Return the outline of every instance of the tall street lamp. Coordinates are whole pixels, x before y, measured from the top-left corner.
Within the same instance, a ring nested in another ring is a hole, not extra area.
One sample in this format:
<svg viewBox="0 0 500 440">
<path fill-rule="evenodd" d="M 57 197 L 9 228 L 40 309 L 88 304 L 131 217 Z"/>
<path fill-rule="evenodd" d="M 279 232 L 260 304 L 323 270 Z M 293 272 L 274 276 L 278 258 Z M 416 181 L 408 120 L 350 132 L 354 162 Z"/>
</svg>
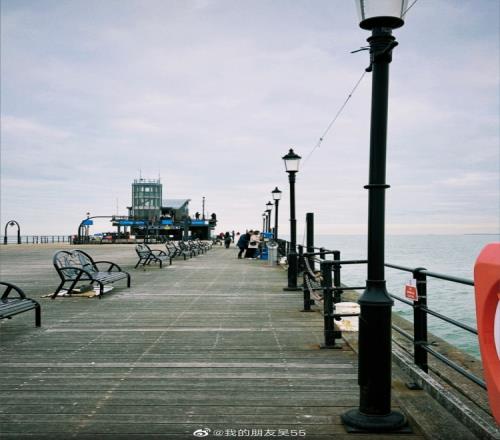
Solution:
<svg viewBox="0 0 500 440">
<path fill-rule="evenodd" d="M 279 190 L 278 187 L 274 187 L 276 188 L 271 192 L 272 194 L 273 199 L 275 203 L 275 219 L 274 236 L 274 240 L 278 240 L 278 212 L 279 202 L 281 198 L 282 191 Z"/>
<path fill-rule="evenodd" d="M 271 215 L 273 203 L 270 201 L 268 201 L 266 205 L 267 219 L 267 232 L 271 232 Z"/>
<path fill-rule="evenodd" d="M 398 45 L 391 31 L 404 25 L 403 17 L 407 7 L 407 0 L 356 0 L 360 19 L 360 28 L 373 31 L 369 39 L 371 64 L 367 70 L 372 72 L 372 105 L 371 116 L 369 184 L 364 187 L 369 190 L 368 221 L 368 262 L 366 288 L 359 300 L 360 307 L 359 328 L 359 364 L 358 383 L 360 387 L 360 401 L 359 408 L 350 410 L 341 416 L 343 421 L 350 429 L 372 432 L 384 432 L 398 430 L 406 424 L 406 419 L 401 413 L 391 410 L 391 311 L 393 303 L 386 289 L 384 265 L 385 219 L 385 190 L 390 186 L 386 184 L 386 145 L 389 72 L 389 64 L 392 59 L 392 49 Z"/>
<path fill-rule="evenodd" d="M 288 173 L 290 190 L 290 242 L 289 253 L 287 257 L 288 263 L 288 286 L 283 290 L 300 290 L 297 286 L 297 279 L 298 265 L 296 249 L 296 229 L 295 206 L 295 176 L 299 169 L 299 165 L 301 157 L 294 152 L 291 148 L 288 153 L 281 158 L 284 160 L 286 172 Z"/>
<path fill-rule="evenodd" d="M 266 219 L 267 215 L 265 211 L 262 215 L 263 220 L 263 224 L 262 231 L 265 232 L 266 222 L 267 224 Z"/>
</svg>

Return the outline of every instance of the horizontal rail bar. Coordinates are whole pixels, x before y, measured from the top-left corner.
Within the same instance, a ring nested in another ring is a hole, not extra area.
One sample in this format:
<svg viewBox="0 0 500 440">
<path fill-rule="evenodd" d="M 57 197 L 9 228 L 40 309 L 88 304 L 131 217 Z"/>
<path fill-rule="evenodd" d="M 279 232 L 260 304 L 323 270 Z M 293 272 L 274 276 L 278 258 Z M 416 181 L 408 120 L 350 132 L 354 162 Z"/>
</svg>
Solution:
<svg viewBox="0 0 500 440">
<path fill-rule="evenodd" d="M 411 341 L 413 341 L 413 335 L 405 331 L 399 327 L 395 325 L 390 326 L 396 331 L 406 338 Z"/>
<path fill-rule="evenodd" d="M 369 261 L 367 260 L 329 260 L 332 261 L 335 265 L 342 264 L 365 264 Z"/>
<path fill-rule="evenodd" d="M 426 275 L 431 277 L 440 279 L 466 285 L 474 286 L 474 281 L 469 279 L 442 274 L 425 270 L 424 270 L 420 273 L 426 274 Z"/>
<path fill-rule="evenodd" d="M 413 272 L 414 272 L 414 269 L 403 266 L 388 263 L 384 263 L 385 267 L 387 267 L 397 269 L 402 271 Z"/>
<path fill-rule="evenodd" d="M 466 377 L 481 387 L 486 390 L 486 383 L 482 380 L 476 376 L 466 370 L 440 353 L 429 347 L 430 346 L 423 345 L 423 348 L 429 353 L 439 359 L 448 366 Z"/>
<path fill-rule="evenodd" d="M 308 253 L 304 253 L 302 254 L 304 257 L 315 256 L 321 255 L 332 254 L 339 251 L 326 251 L 322 252 L 318 252 Z"/>
<path fill-rule="evenodd" d="M 404 298 L 397 296 L 398 295 L 389 294 L 391 297 L 397 300 L 413 307 L 414 304 L 413 301 L 408 300 Z"/>
<path fill-rule="evenodd" d="M 474 281 L 469 279 L 448 275 L 430 271 L 426 269 L 418 271 L 427 276 L 457 283 L 467 285 L 474 286 Z M 419 268 L 411 268 L 390 263 L 386 263 L 385 266 L 391 268 L 412 273 L 416 271 Z"/>
<path fill-rule="evenodd" d="M 449 318 L 439 313 L 425 307 L 422 307 L 421 310 L 425 311 L 425 312 L 434 316 L 451 324 L 459 327 L 472 333 L 476 335 L 478 334 L 477 329 L 474 328 L 455 320 L 451 318 Z"/>
</svg>

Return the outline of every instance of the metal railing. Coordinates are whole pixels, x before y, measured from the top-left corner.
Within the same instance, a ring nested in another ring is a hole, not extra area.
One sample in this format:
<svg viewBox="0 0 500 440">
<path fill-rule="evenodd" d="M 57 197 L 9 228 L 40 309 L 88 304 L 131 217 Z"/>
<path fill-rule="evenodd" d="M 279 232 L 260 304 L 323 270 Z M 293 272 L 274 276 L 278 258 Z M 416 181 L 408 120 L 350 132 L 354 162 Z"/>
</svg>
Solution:
<svg viewBox="0 0 500 440">
<path fill-rule="evenodd" d="M 415 365 L 424 372 L 428 374 L 428 353 L 435 358 L 485 390 L 486 386 L 484 381 L 446 356 L 434 349 L 429 341 L 428 326 L 428 316 L 430 315 L 447 323 L 477 336 L 477 330 L 470 326 L 429 308 L 427 304 L 427 278 L 434 278 L 449 282 L 470 286 L 474 286 L 473 280 L 430 271 L 423 267 L 411 268 L 386 262 L 385 267 L 411 273 L 416 281 L 417 297 L 414 301 L 389 293 L 392 298 L 413 308 L 413 335 L 396 325 L 392 324 L 393 329 L 413 344 L 413 360 Z M 308 253 L 303 251 L 304 247 L 299 245 L 300 264 L 298 269 L 304 274 L 314 272 L 314 264 L 319 262 L 321 269 L 321 286 L 316 287 L 309 285 L 304 281 L 303 287 L 304 297 L 304 311 L 308 311 L 314 302 L 310 296 L 313 290 L 323 290 L 323 306 L 325 342 L 324 346 L 335 346 L 335 338 L 340 338 L 340 333 L 333 330 L 334 320 L 338 320 L 343 316 L 354 316 L 335 314 L 335 304 L 341 301 L 341 294 L 347 290 L 363 290 L 366 286 L 346 286 L 341 283 L 341 266 L 346 265 L 366 264 L 368 260 L 341 260 L 340 251 L 314 247 L 315 252 Z M 287 250 L 290 245 L 287 241 Z M 331 255 L 333 259 L 327 259 Z"/>
<path fill-rule="evenodd" d="M 72 239 L 71 235 L 24 235 L 20 237 L 20 243 L 18 241 L 18 237 L 13 235 L 8 237 L 3 236 L 0 238 L 0 242 L 5 244 L 38 244 L 59 243 L 71 243 Z M 7 240 L 4 239 L 7 238 Z"/>
<path fill-rule="evenodd" d="M 429 277 L 469 286 L 474 286 L 474 281 L 472 280 L 429 271 L 423 267 L 414 268 L 410 268 L 398 265 L 387 263 L 386 267 L 406 272 L 412 273 L 413 277 L 416 281 L 417 299 L 413 301 L 396 295 L 390 294 L 393 299 L 413 307 L 413 335 L 409 334 L 400 328 L 393 325 L 393 328 L 404 337 L 412 341 L 414 348 L 414 363 L 425 372 L 428 373 L 428 354 L 430 354 L 457 372 L 466 377 L 484 389 L 486 389 L 485 382 L 431 347 L 428 338 L 427 323 L 429 314 L 449 324 L 459 328 L 477 336 L 478 333 L 476 329 L 463 323 L 428 308 L 427 303 L 427 278 Z"/>
</svg>

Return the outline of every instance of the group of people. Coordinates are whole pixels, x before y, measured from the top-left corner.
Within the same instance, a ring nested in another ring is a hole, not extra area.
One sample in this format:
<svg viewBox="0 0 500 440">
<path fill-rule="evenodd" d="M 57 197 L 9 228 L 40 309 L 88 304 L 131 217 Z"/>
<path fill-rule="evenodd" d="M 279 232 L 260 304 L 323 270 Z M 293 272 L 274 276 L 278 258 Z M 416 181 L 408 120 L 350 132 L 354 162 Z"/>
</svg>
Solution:
<svg viewBox="0 0 500 440">
<path fill-rule="evenodd" d="M 230 247 L 231 242 L 234 242 L 235 238 L 235 233 L 233 230 L 231 233 L 227 231 L 228 232 L 223 233 L 221 232 L 218 237 L 218 239 L 222 246 L 222 242 L 224 242 L 225 247 L 228 248 Z"/>
<path fill-rule="evenodd" d="M 252 259 L 256 258 L 260 243 L 260 232 L 251 230 L 243 234 L 241 234 L 236 245 L 239 248 L 238 259 L 247 258 Z"/>
<path fill-rule="evenodd" d="M 256 230 L 250 230 L 240 235 L 239 231 L 236 235 L 234 231 L 230 232 L 220 233 L 217 237 L 217 239 L 220 244 L 224 243 L 226 248 L 230 248 L 231 243 L 234 242 L 239 250 L 238 255 L 238 259 L 246 258 L 249 259 L 255 259 L 258 255 L 261 243 L 260 231 Z"/>
</svg>

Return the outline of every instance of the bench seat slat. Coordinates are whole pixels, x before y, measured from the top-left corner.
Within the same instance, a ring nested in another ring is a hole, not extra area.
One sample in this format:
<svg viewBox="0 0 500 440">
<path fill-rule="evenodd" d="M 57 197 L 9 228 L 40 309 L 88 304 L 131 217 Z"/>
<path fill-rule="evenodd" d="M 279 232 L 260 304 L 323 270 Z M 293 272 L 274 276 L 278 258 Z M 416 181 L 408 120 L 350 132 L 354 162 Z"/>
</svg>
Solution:
<svg viewBox="0 0 500 440">
<path fill-rule="evenodd" d="M 27 298 L 22 290 L 13 284 L 5 282 L 0 282 L 0 284 L 7 287 L 4 291 L 1 299 L 0 297 L 0 319 L 5 319 L 24 312 L 35 309 L 35 323 L 37 327 L 41 327 L 41 308 L 37 301 L 30 298 Z M 17 292 L 20 297 L 13 298 L 7 296 L 12 292 Z"/>
</svg>

